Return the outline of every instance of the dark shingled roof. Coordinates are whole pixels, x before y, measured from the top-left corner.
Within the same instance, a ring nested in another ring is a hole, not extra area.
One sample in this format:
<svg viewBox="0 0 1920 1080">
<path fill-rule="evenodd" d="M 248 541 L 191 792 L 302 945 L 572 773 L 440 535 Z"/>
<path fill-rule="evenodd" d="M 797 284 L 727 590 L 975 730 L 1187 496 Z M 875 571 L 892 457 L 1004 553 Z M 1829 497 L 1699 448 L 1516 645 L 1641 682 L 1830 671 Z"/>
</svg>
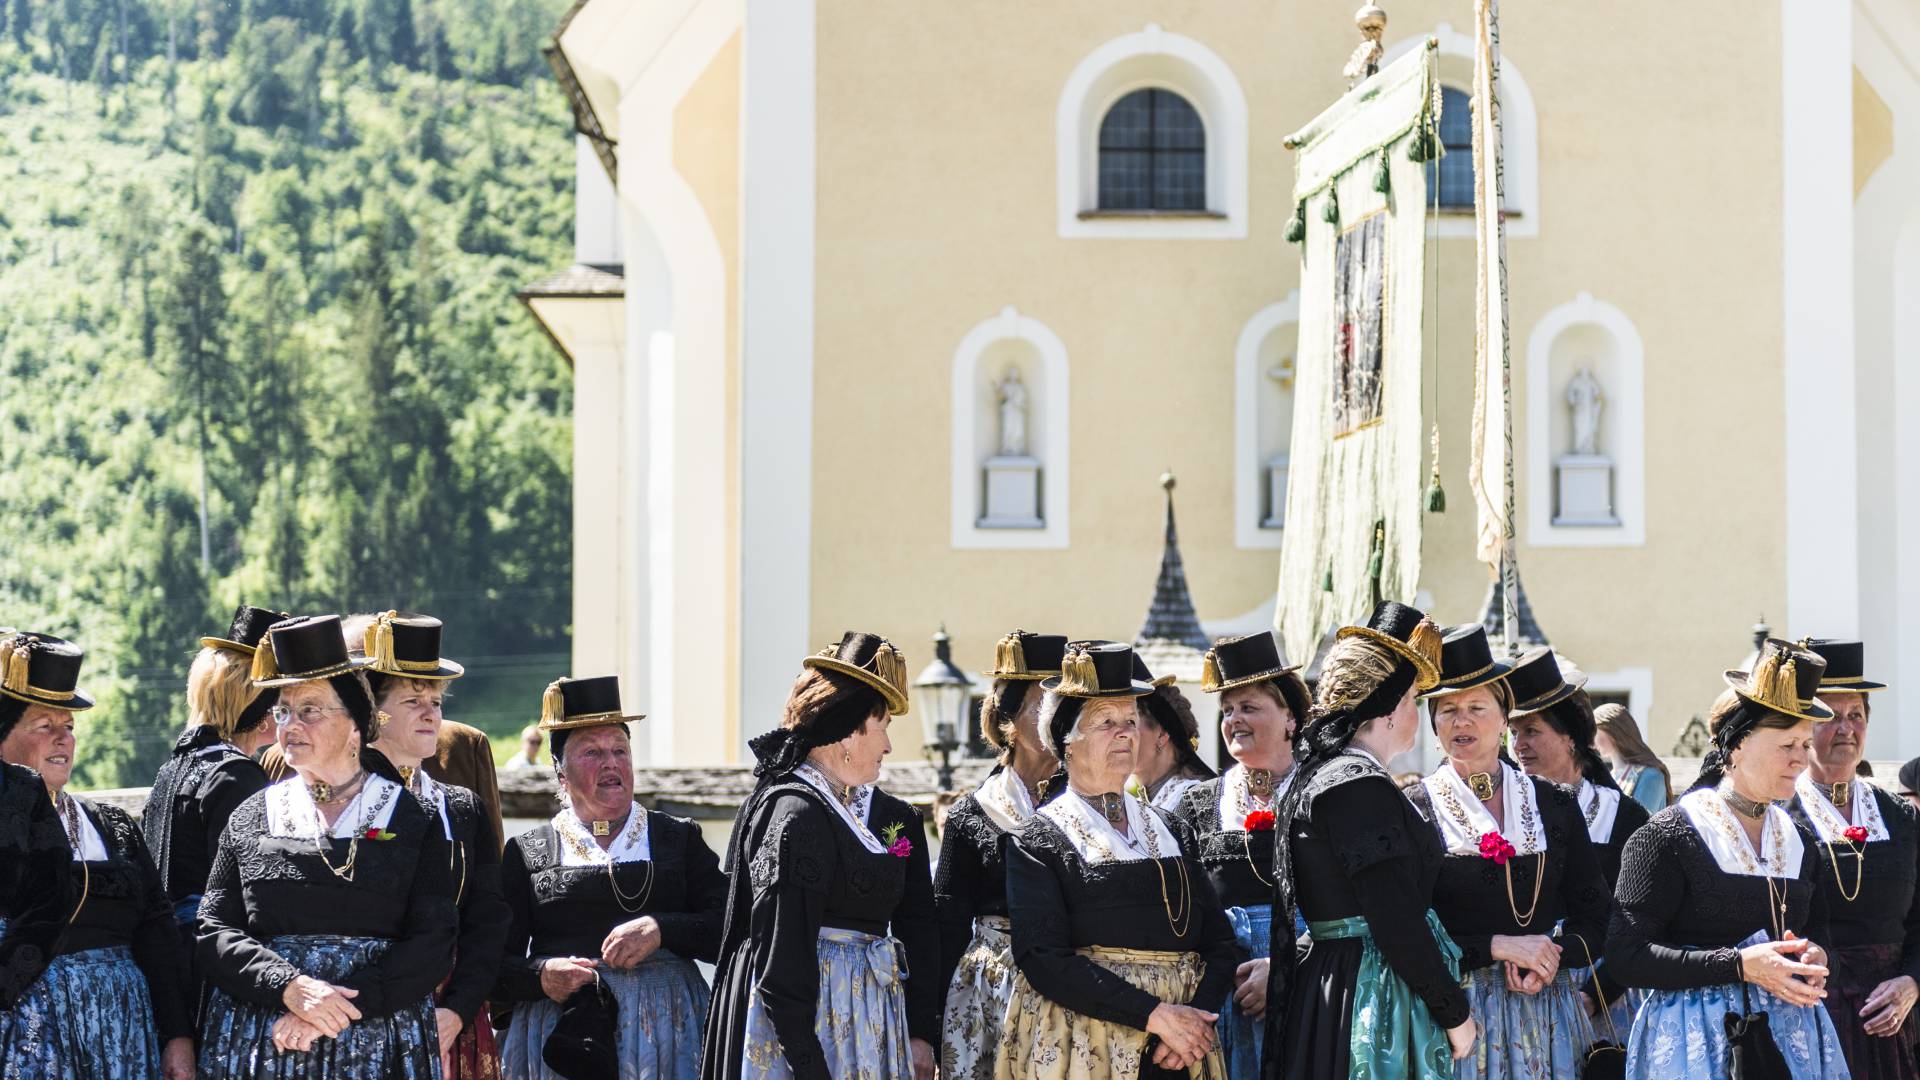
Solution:
<svg viewBox="0 0 1920 1080">
<path fill-rule="evenodd" d="M 617 297 L 624 295 L 624 279 L 619 266 L 599 266 L 576 264 L 525 287 L 516 294 L 520 300 L 545 299 Z"/>
<path fill-rule="evenodd" d="M 1195 610 L 1178 545 L 1172 494 L 1176 481 L 1170 472 L 1162 476 L 1161 483 L 1166 492 L 1164 544 L 1158 577 L 1146 619 L 1134 642 L 1145 658 L 1148 651 L 1163 652 L 1154 646 L 1181 645 L 1200 652 L 1206 651 L 1211 644 L 1200 623 Z"/>
<path fill-rule="evenodd" d="M 1517 621 L 1515 646 L 1522 651 L 1550 643 L 1536 621 L 1516 565 L 1515 576 L 1517 603 Z M 1497 651 L 1501 647 L 1505 623 L 1504 591 L 1502 582 L 1497 575 L 1490 585 L 1477 620 L 1484 626 Z"/>
</svg>

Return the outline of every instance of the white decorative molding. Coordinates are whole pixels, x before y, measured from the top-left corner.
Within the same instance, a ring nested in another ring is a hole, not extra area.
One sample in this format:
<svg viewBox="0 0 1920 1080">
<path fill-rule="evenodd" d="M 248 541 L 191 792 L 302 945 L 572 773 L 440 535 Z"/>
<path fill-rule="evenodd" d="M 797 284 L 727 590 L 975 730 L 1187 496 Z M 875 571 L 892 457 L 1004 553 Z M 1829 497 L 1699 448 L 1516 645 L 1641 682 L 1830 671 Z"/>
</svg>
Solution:
<svg viewBox="0 0 1920 1080">
<path fill-rule="evenodd" d="M 1503 43 L 1500 60 L 1499 113 L 1502 125 L 1503 199 L 1508 215 L 1504 232 L 1510 238 L 1538 237 L 1541 223 L 1538 116 L 1529 86 Z M 1432 37 L 1437 38 L 1441 83 L 1471 94 L 1474 49 L 1472 38 L 1442 21 L 1433 31 L 1402 39 L 1385 52 L 1388 62 Z M 1434 227 L 1439 237 L 1472 237 L 1475 229 L 1472 214 L 1441 214 Z"/>
<path fill-rule="evenodd" d="M 1248 106 L 1238 80 L 1223 59 L 1196 40 L 1150 24 L 1142 30 L 1110 40 L 1094 50 L 1073 70 L 1061 92 L 1056 111 L 1058 233 L 1069 238 L 1241 239 L 1248 235 Z M 1197 110 L 1205 127 L 1208 209 L 1224 216 L 1104 216 L 1082 219 L 1081 213 L 1098 206 L 1098 134 L 1101 121 L 1113 104 L 1128 93 L 1146 87 L 1166 88 L 1181 94 Z"/>
<path fill-rule="evenodd" d="M 1235 447 L 1235 545 L 1242 549 L 1280 549 L 1284 530 L 1261 527 L 1266 481 L 1265 462 L 1259 448 L 1260 425 L 1259 402 L 1264 377 L 1260 361 L 1261 346 L 1273 332 L 1298 322 L 1299 292 L 1296 288 L 1284 299 L 1261 309 L 1242 327 L 1235 346 Z"/>
<path fill-rule="evenodd" d="M 1069 438 L 1069 382 L 1067 350 L 1060 338 L 1041 322 L 1010 305 L 973 327 L 962 339 L 953 357 L 951 385 L 951 544 L 957 549 L 1056 549 L 1068 546 Z M 977 416 L 982 397 L 978 372 L 981 356 L 995 343 L 1009 340 L 1025 342 L 1037 351 L 1042 378 L 1036 392 L 1042 423 L 1042 445 L 1035 448 L 1042 463 L 1041 498 L 1043 525 L 1040 529 L 982 529 L 977 524 L 980 512 L 981 468 L 990 451 L 977 443 Z"/>
<path fill-rule="evenodd" d="M 1651 730 L 1650 718 L 1654 700 L 1654 676 L 1652 667 L 1624 667 L 1612 672 L 1588 672 L 1587 691 L 1614 694 L 1625 693 L 1627 697 L 1627 708 L 1644 733 Z"/>
<path fill-rule="evenodd" d="M 1617 308 L 1584 292 L 1544 314 L 1529 336 L 1526 358 L 1526 473 L 1528 480 L 1527 543 L 1545 547 L 1611 547 L 1644 545 L 1646 533 L 1645 501 L 1644 347 L 1633 322 Z M 1599 377 L 1606 391 L 1602 447 L 1614 463 L 1613 507 L 1619 526 L 1555 526 L 1553 459 L 1559 451 L 1552 444 L 1554 410 L 1565 409 L 1561 383 L 1555 380 L 1552 362 L 1554 347 L 1561 335 L 1577 327 L 1595 327 L 1612 340 Z"/>
</svg>

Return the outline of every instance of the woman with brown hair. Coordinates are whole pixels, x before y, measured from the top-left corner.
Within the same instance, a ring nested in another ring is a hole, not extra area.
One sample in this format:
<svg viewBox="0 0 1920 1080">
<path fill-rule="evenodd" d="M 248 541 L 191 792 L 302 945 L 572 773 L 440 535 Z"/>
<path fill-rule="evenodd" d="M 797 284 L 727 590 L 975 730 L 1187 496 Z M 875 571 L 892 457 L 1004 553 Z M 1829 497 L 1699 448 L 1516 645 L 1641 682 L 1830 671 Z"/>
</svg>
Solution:
<svg viewBox="0 0 1920 1080">
<path fill-rule="evenodd" d="M 1459 950 L 1429 907 L 1444 850 L 1437 834 L 1396 785 L 1385 764 L 1413 747 L 1419 736 L 1416 694 L 1439 680 L 1441 632 L 1421 611 L 1398 603 L 1382 602 L 1365 625 L 1342 628 L 1323 662 L 1313 710 L 1300 735 L 1301 764 L 1277 814 L 1275 922 L 1290 925 L 1297 905 L 1307 921 L 1311 946 L 1277 956 L 1271 968 L 1262 1074 L 1265 1078 L 1397 1077 L 1437 1080 L 1454 1076 L 1454 1063 L 1471 1053 L 1477 1033 L 1459 977 Z"/>
<path fill-rule="evenodd" d="M 1635 719 L 1623 705 L 1608 703 L 1594 708 L 1596 728 L 1595 745 L 1601 756 L 1611 764 L 1616 784 L 1651 814 L 1662 810 L 1672 801 L 1671 776 L 1666 766 L 1644 740 Z"/>
<path fill-rule="evenodd" d="M 976 790 L 959 798 L 947 812 L 933 894 L 940 925 L 941 972 L 946 989 L 941 1036 L 941 1073 L 948 1080 L 989 1080 L 993 1074 L 1005 1012 L 1015 976 L 1009 932 L 1003 851 L 1007 838 L 1016 834 L 1035 811 L 1041 786 L 1054 772 L 1058 761 L 1038 725 L 1042 680 L 1058 676 L 1067 638 L 1015 630 L 998 642 L 991 686 L 982 708 L 982 736 L 999 751 L 999 762 Z"/>
<path fill-rule="evenodd" d="M 1750 672 L 1732 669 L 1708 719 L 1713 741 L 1693 790 L 1657 814 L 1626 843 L 1605 959 L 1607 973 L 1622 984 L 1652 991 L 1636 1015 L 1628 1044 L 1626 1074 L 1639 1080 L 1725 1080 L 1731 1071 L 1733 1015 L 1764 1017 L 1747 1028 L 1746 1036 L 1797 1080 L 1850 1075 L 1838 1038 L 1826 1009 L 1828 913 L 1817 880 L 1822 868 L 1813 837 L 1777 803 L 1794 796 L 1796 778 L 1806 767 L 1815 724 L 1832 720 L 1832 711 L 1815 698 L 1826 662 L 1802 647 L 1769 638 Z"/>
<path fill-rule="evenodd" d="M 877 635 L 849 632 L 836 644 L 804 660 L 779 729 L 751 739 L 758 781 L 736 818 L 727 859 L 729 878 L 726 915 L 700 1069 L 702 1080 L 824 1079 L 857 1075 L 882 1080 L 932 1080 L 939 1023 L 938 939 L 924 829 L 918 811 L 874 786 L 890 745 L 888 725 L 907 709 L 906 661 L 891 643 Z"/>
</svg>

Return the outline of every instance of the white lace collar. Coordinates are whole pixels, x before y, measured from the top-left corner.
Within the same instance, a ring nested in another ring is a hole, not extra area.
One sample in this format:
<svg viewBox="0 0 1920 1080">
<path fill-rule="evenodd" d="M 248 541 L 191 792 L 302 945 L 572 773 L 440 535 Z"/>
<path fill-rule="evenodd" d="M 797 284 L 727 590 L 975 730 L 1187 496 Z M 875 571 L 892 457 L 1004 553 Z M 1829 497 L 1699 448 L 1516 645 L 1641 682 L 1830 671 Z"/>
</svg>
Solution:
<svg viewBox="0 0 1920 1080">
<path fill-rule="evenodd" d="M 1769 806 L 1763 823 L 1761 848 L 1757 858 L 1744 830 L 1720 793 L 1706 787 L 1687 792 L 1678 802 L 1722 872 L 1735 875 L 1774 877 L 1798 877 L 1804 849 L 1799 832 L 1784 809 L 1777 804 Z"/>
<path fill-rule="evenodd" d="M 445 836 L 449 841 L 453 840 L 445 786 L 439 783 L 429 776 L 423 768 L 416 768 L 413 774 L 411 787 L 416 795 L 436 810 L 442 823 Z"/>
<path fill-rule="evenodd" d="M 74 831 L 68 834 L 73 862 L 107 862 L 110 857 L 100 834 L 84 801 L 73 795 L 63 793 L 56 802 L 56 808 L 62 820 L 63 829 L 71 826 Z"/>
<path fill-rule="evenodd" d="M 571 809 L 563 809 L 550 820 L 561 840 L 561 866 L 597 866 L 623 862 L 651 861 L 648 811 L 636 802 L 631 805 L 631 810 L 621 830 L 607 849 L 601 848 L 587 827 Z"/>
<path fill-rule="evenodd" d="M 888 847 L 873 832 L 869 823 L 873 792 L 872 784 L 854 788 L 852 806 L 842 802 L 836 793 L 834 783 L 810 763 L 802 762 L 793 773 L 820 793 L 866 849 L 875 854 L 886 853 Z"/>
<path fill-rule="evenodd" d="M 1196 778 L 1181 776 L 1164 781 L 1159 790 L 1151 796 L 1150 803 L 1154 807 L 1171 812 L 1177 809 L 1181 800 L 1189 790 L 1205 781 Z"/>
<path fill-rule="evenodd" d="M 1592 843 L 1604 844 L 1610 841 L 1619 809 L 1622 793 L 1616 789 L 1598 786 L 1583 778 L 1576 796 Z"/>
<path fill-rule="evenodd" d="M 265 801 L 268 834 L 273 837 L 318 840 L 325 834 L 338 839 L 350 839 L 371 829 L 385 829 L 390 822 L 403 789 L 396 783 L 375 774 L 368 774 L 359 790 L 342 811 L 330 830 L 326 829 L 324 819 L 312 798 L 306 783 L 296 772 L 268 789 Z"/>
<path fill-rule="evenodd" d="M 1853 781 L 1850 820 L 1842 818 L 1836 806 L 1831 802 L 1825 786 L 1813 780 L 1810 771 L 1803 771 L 1795 781 L 1796 795 L 1817 836 L 1826 844 L 1843 843 L 1845 832 L 1851 825 L 1866 828 L 1866 842 L 1888 841 L 1890 836 L 1880 812 L 1872 785 L 1862 779 Z"/>
<path fill-rule="evenodd" d="M 1034 813 L 1033 800 L 1026 786 L 1009 764 L 986 778 L 976 790 L 975 797 L 984 812 L 997 827 L 1006 832 L 1017 832 Z"/>
<path fill-rule="evenodd" d="M 1061 829 L 1081 857 L 1090 863 L 1098 863 L 1172 857 L 1181 854 L 1177 840 L 1157 815 L 1130 793 L 1121 793 L 1130 831 L 1124 836 L 1106 821 L 1105 817 L 1074 791 L 1068 790 L 1040 809 L 1039 815 L 1047 818 Z"/>
<path fill-rule="evenodd" d="M 1237 764 L 1222 774 L 1218 809 L 1221 831 L 1245 831 L 1245 820 L 1248 813 L 1255 810 L 1275 811 L 1289 788 L 1298 770 L 1291 768 L 1276 779 L 1270 800 L 1263 803 L 1252 795 L 1249 782 L 1250 771 L 1243 765 Z"/>
<path fill-rule="evenodd" d="M 1500 761 L 1499 768 L 1503 786 L 1503 803 L 1507 824 L 1502 829 L 1483 802 L 1474 794 L 1451 764 L 1443 763 L 1437 771 L 1423 780 L 1433 807 L 1435 820 L 1450 855 L 1480 855 L 1480 839 L 1489 832 L 1497 832 L 1513 846 L 1515 855 L 1527 855 L 1548 850 L 1546 832 L 1540 818 L 1533 781 L 1514 766 Z"/>
</svg>

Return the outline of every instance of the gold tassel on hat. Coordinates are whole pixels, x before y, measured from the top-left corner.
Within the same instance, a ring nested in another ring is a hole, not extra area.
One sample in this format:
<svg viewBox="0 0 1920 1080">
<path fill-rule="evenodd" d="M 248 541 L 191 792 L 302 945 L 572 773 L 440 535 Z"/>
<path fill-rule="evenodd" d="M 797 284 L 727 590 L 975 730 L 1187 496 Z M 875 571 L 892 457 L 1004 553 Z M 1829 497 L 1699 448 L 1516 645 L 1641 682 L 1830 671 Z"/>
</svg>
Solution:
<svg viewBox="0 0 1920 1080">
<path fill-rule="evenodd" d="M 1783 650 L 1768 650 L 1756 663 L 1749 685 L 1749 694 L 1764 704 L 1797 712 L 1800 706 L 1795 658 Z"/>
<path fill-rule="evenodd" d="M 394 669 L 393 622 L 398 614 L 394 609 L 379 613 L 366 629 L 363 642 L 365 655 L 372 660 L 372 666 L 378 671 L 390 671 Z"/>
<path fill-rule="evenodd" d="M 1440 667 L 1442 651 L 1443 636 L 1438 626 L 1429 618 L 1423 618 L 1416 626 L 1410 637 L 1408 644 L 1413 651 L 1433 665 L 1436 670 Z"/>
<path fill-rule="evenodd" d="M 15 693 L 27 693 L 30 688 L 30 664 L 31 652 L 29 640 L 22 636 L 16 635 L 0 642 L 0 649 L 5 649 L 4 674 L 0 676 L 0 687 Z"/>
<path fill-rule="evenodd" d="M 1070 696 L 1077 694 L 1092 694 L 1098 691 L 1098 672 L 1093 659 L 1084 648 L 1068 649 L 1063 658 L 1061 682 L 1057 691 Z"/>
<path fill-rule="evenodd" d="M 1022 631 L 1017 629 L 1004 637 L 996 644 L 995 657 L 995 671 L 1003 674 L 1023 673 L 1027 670 L 1021 638 Z"/>
<path fill-rule="evenodd" d="M 907 675 L 904 657 L 888 642 L 883 640 L 875 651 L 873 664 L 875 673 L 886 683 L 904 694 L 906 690 Z"/>
<path fill-rule="evenodd" d="M 1202 656 L 1201 689 L 1205 692 L 1215 691 L 1220 685 L 1222 680 L 1215 651 L 1210 649 Z"/>
<path fill-rule="evenodd" d="M 557 679 L 550 682 L 543 693 L 542 702 L 541 726 L 550 726 L 564 720 L 564 697 L 561 689 L 565 679 Z"/>
<path fill-rule="evenodd" d="M 274 653 L 271 630 L 260 641 L 254 652 L 250 676 L 253 681 L 258 682 L 279 678 L 281 674 Z"/>
</svg>

